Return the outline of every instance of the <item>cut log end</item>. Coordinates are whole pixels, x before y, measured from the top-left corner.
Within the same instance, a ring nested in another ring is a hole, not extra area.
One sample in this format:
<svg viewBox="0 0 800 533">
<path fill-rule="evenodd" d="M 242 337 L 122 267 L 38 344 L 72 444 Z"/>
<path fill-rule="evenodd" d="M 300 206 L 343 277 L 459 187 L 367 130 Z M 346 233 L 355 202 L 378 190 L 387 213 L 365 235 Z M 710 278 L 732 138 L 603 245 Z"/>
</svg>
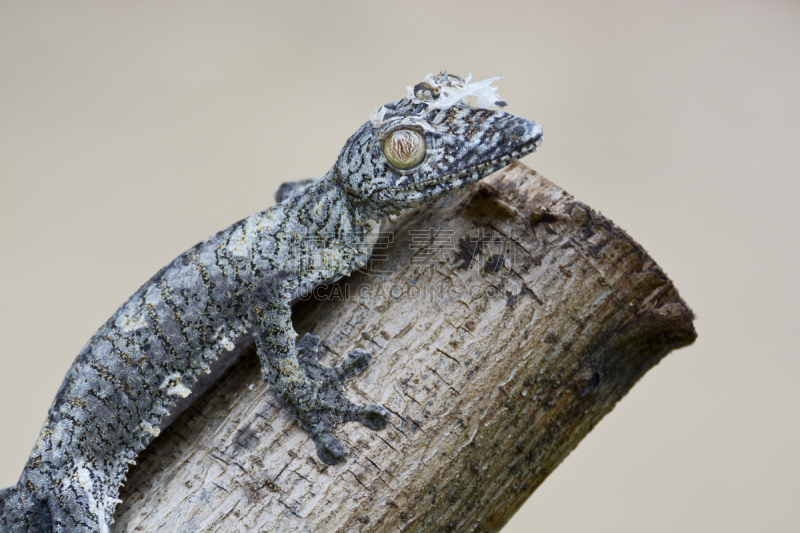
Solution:
<svg viewBox="0 0 800 533">
<path fill-rule="evenodd" d="M 607 219 L 518 162 L 474 186 L 389 222 L 368 270 L 346 279 L 294 309 L 295 330 L 322 336 L 326 364 L 335 364 L 352 348 L 365 348 L 375 356 L 369 370 L 347 383 L 351 398 L 359 403 L 384 405 L 392 414 L 388 428 L 376 432 L 351 422 L 335 430 L 350 451 L 343 464 L 328 466 L 317 459 L 313 443 L 284 410 L 280 409 L 259 377 L 258 360 L 252 353 L 246 355 L 143 453 L 123 489 L 113 531 L 312 531 L 317 532 L 498 531 L 531 493 L 646 371 L 672 350 L 695 340 L 692 313 L 668 278 L 640 245 Z"/>
</svg>

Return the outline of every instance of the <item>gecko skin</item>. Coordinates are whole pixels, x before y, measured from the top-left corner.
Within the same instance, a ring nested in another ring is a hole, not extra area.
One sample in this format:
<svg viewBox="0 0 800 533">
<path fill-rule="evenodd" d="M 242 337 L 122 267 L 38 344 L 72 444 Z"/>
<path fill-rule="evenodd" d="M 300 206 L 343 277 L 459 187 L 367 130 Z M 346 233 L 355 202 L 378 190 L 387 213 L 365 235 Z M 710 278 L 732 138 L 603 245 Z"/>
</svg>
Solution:
<svg viewBox="0 0 800 533">
<path fill-rule="evenodd" d="M 278 204 L 236 223 L 194 246 L 163 268 L 122 305 L 80 352 L 61 385 L 40 435 L 17 484 L 0 492 L 0 530 L 4 533 L 93 533 L 109 531 L 120 485 L 137 454 L 188 404 L 187 395 L 200 396 L 204 376 L 215 376 L 245 347 L 255 342 L 263 374 L 276 398 L 290 411 L 315 442 L 319 459 L 331 465 L 343 460 L 347 450 L 331 433 L 335 424 L 355 420 L 376 431 L 386 426 L 388 411 L 379 405 L 354 405 L 343 395 L 344 382 L 367 368 L 372 357 L 365 350 L 352 350 L 338 367 L 324 367 L 315 360 L 320 338 L 308 334 L 297 343 L 291 320 L 291 305 L 301 292 L 338 279 L 363 266 L 370 255 L 370 235 L 379 219 L 413 208 L 464 187 L 534 151 L 542 136 L 540 125 L 504 112 L 468 106 L 463 99 L 451 105 L 435 107 L 447 87 L 464 87 L 464 80 L 443 73 L 416 86 L 407 98 L 388 104 L 348 140 L 330 171 L 322 178 L 284 185 L 277 194 Z"/>
</svg>

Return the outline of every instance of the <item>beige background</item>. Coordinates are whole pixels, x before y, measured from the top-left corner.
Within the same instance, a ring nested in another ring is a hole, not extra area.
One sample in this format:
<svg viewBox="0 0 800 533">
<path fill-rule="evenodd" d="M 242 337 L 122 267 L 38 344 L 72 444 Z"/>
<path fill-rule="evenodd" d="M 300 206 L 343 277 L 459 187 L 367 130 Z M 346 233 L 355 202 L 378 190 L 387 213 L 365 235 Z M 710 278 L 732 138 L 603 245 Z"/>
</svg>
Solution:
<svg viewBox="0 0 800 533">
<path fill-rule="evenodd" d="M 546 134 L 541 150 L 524 161 L 618 223 L 651 252 L 696 311 L 699 340 L 655 367 L 563 463 L 507 526 L 504 533 L 536 531 L 726 531 L 797 531 L 800 527 L 800 278 L 797 273 L 800 256 L 800 3 L 793 1 L 699 1 L 450 2 L 446 1 L 306 3 L 120 0 L 112 2 L 2 2 L 0 9 L 0 403 L 0 487 L 15 483 L 66 368 L 97 327 L 140 285 L 168 261 L 200 239 L 272 203 L 278 183 L 326 172 L 344 142 L 376 106 L 404 96 L 404 87 L 441 68 L 480 79 L 504 73 L 498 85 L 510 112 L 541 122 Z"/>
</svg>

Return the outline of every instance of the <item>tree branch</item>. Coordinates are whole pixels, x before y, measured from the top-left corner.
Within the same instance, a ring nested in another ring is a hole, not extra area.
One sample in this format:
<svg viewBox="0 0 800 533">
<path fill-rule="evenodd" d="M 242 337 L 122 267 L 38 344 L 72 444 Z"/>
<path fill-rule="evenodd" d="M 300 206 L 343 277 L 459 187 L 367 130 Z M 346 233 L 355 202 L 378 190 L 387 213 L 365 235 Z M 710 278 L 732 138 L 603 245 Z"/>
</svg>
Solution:
<svg viewBox="0 0 800 533">
<path fill-rule="evenodd" d="M 376 432 L 350 422 L 335 431 L 351 452 L 344 464 L 329 467 L 317 459 L 312 441 L 273 399 L 250 351 L 143 453 L 129 475 L 116 516 L 115 531 L 214 532 L 253 531 L 290 532 L 498 531 L 544 479 L 647 370 L 671 350 L 694 342 L 693 315 L 661 268 L 623 230 L 519 162 L 476 185 L 390 222 L 382 231 L 392 233 L 391 243 L 376 246 L 370 271 L 352 276 L 327 289 L 325 300 L 300 303 L 294 310 L 296 331 L 320 334 L 327 349 L 325 364 L 336 364 L 347 351 L 360 346 L 375 354 L 371 368 L 348 383 L 350 396 L 357 402 L 382 404 L 394 414 L 386 429 Z"/>
</svg>

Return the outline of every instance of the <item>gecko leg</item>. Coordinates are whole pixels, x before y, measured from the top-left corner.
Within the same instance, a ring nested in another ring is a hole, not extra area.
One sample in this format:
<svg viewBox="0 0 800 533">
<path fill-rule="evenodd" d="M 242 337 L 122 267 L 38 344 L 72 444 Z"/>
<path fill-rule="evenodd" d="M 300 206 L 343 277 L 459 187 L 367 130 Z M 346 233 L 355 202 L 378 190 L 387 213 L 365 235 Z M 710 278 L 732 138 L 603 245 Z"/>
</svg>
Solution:
<svg viewBox="0 0 800 533">
<path fill-rule="evenodd" d="M 64 531 L 74 531 L 55 527 L 47 496 L 41 497 L 35 495 L 24 489 L 20 491 L 19 487 L 15 486 L 0 491 L 0 529 L 5 533 L 56 533 Z"/>
<path fill-rule="evenodd" d="M 54 530 L 52 516 L 46 500 L 40 500 L 35 513 L 36 514 L 35 521 L 29 528 L 29 533 L 53 533 Z"/>
<path fill-rule="evenodd" d="M 263 304 L 255 304 L 250 312 L 256 346 L 262 365 L 262 370 L 276 397 L 294 416 L 315 442 L 319 459 L 328 464 L 336 464 L 346 457 L 346 449 L 331 431 L 336 425 L 348 421 L 356 421 L 374 430 L 382 429 L 388 421 L 389 410 L 377 405 L 358 405 L 351 402 L 344 393 L 343 389 L 345 381 L 364 371 L 370 365 L 371 357 L 367 351 L 358 349 L 351 351 L 340 365 L 331 368 L 321 365 L 318 360 L 320 341 L 318 336 L 306 334 L 296 347 L 294 342 L 297 336 L 291 325 L 289 300 L 280 288 L 270 294 L 258 295 L 266 297 Z"/>
<path fill-rule="evenodd" d="M 285 182 L 281 184 L 275 195 L 276 202 L 280 203 L 289 197 L 298 194 L 321 178 L 313 177 L 290 182 Z"/>
</svg>

